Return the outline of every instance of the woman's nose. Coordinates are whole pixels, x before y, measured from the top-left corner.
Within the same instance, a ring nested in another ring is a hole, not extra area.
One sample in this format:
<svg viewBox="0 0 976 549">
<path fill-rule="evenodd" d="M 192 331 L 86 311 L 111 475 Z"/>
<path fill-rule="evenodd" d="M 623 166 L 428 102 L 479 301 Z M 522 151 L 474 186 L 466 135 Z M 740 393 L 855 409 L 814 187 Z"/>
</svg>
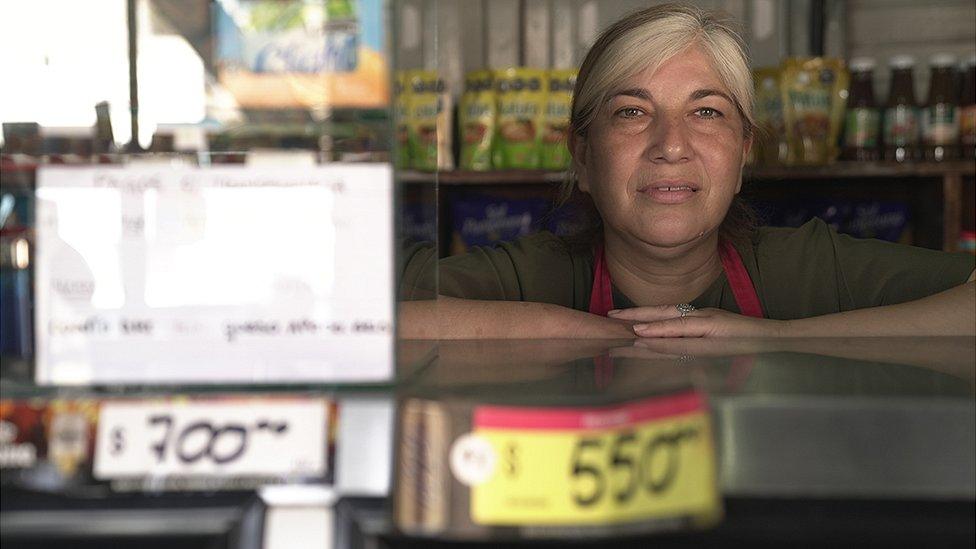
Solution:
<svg viewBox="0 0 976 549">
<path fill-rule="evenodd" d="M 652 162 L 676 163 L 689 160 L 692 152 L 688 142 L 688 133 L 683 120 L 679 117 L 660 117 L 651 133 L 648 152 Z"/>
</svg>

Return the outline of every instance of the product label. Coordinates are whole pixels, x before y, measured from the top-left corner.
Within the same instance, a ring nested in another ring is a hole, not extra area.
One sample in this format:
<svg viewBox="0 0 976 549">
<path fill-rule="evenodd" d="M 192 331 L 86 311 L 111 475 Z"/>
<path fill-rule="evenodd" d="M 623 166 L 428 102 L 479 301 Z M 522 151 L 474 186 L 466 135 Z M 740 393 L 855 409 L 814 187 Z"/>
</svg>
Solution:
<svg viewBox="0 0 976 549">
<path fill-rule="evenodd" d="M 976 146 L 976 105 L 969 105 L 961 108 L 960 125 L 960 140 L 962 144 L 970 146 Z"/>
<path fill-rule="evenodd" d="M 471 446 L 465 457 L 473 462 L 472 469 L 489 470 L 478 476 L 471 493 L 471 520 L 484 525 L 589 525 L 659 519 L 683 519 L 700 524 L 716 520 L 721 513 L 710 419 L 700 394 L 691 392 L 678 395 L 652 398 L 607 408 L 517 408 L 486 406 L 475 409 L 474 434 L 483 444 Z"/>
<path fill-rule="evenodd" d="M 482 71 L 468 75 L 468 88 L 461 98 L 459 129 L 461 142 L 460 169 L 486 171 L 492 168 L 492 150 L 494 137 L 496 100 L 490 71 Z"/>
<path fill-rule="evenodd" d="M 431 171 L 450 168 L 448 151 L 450 147 L 450 114 L 449 95 L 445 90 L 444 83 L 434 71 L 415 71 L 409 74 L 409 84 L 410 90 L 408 122 L 408 137 L 410 145 L 410 159 L 413 167 L 420 170 Z"/>
<path fill-rule="evenodd" d="M 913 107 L 906 105 L 899 105 L 885 111 L 884 116 L 884 141 L 887 146 L 903 146 L 914 145 L 918 143 L 919 135 L 918 110 Z"/>
<path fill-rule="evenodd" d="M 845 121 L 845 142 L 848 147 L 874 147 L 878 145 L 878 138 L 880 130 L 879 125 L 880 118 L 878 110 L 874 108 L 852 108 L 847 110 Z"/>
<path fill-rule="evenodd" d="M 545 112 L 547 95 L 544 86 L 545 72 L 531 69 L 508 69 L 499 72 L 496 76 L 496 88 L 498 95 L 497 141 L 494 146 L 494 167 L 504 169 L 534 169 L 540 167 L 540 144 L 542 118 Z"/>
<path fill-rule="evenodd" d="M 954 145 L 959 137 L 959 110 L 956 106 L 945 103 L 940 103 L 926 108 L 922 110 L 922 134 L 924 143 L 932 145 Z"/>
<path fill-rule="evenodd" d="M 572 91 L 575 84 L 576 75 L 575 71 L 550 71 L 548 82 L 549 84 L 547 104 L 544 117 L 541 158 L 541 167 L 545 169 L 560 170 L 568 168 L 571 159 L 567 145 L 567 139 L 571 115 Z"/>
</svg>

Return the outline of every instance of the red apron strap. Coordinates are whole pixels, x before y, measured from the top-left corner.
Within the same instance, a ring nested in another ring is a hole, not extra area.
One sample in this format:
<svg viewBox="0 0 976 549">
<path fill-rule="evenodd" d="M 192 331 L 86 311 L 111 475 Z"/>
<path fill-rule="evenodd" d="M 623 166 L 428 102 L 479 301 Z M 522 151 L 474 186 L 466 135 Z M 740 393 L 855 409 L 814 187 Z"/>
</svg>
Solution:
<svg viewBox="0 0 976 549">
<path fill-rule="evenodd" d="M 588 312 L 602 316 L 606 316 L 609 311 L 614 309 L 612 295 L 612 285 L 608 268 L 607 267 L 603 244 L 598 242 L 594 249 L 594 257 L 595 261 L 594 272 L 594 278 Z"/>
<path fill-rule="evenodd" d="M 726 241 L 722 240 L 719 245 L 720 258 L 736 302 L 741 313 L 746 316 L 761 318 L 765 316 L 755 288 L 738 252 L 732 244 Z M 589 313 L 606 316 L 609 311 L 614 309 L 611 280 L 602 243 L 598 243 L 594 249 L 594 277 L 589 306 Z"/>
<path fill-rule="evenodd" d="M 758 318 L 765 318 L 761 304 L 748 272 L 745 267 L 740 255 L 733 245 L 727 241 L 721 240 L 719 246 L 720 257 L 734 297 L 742 315 Z"/>
</svg>

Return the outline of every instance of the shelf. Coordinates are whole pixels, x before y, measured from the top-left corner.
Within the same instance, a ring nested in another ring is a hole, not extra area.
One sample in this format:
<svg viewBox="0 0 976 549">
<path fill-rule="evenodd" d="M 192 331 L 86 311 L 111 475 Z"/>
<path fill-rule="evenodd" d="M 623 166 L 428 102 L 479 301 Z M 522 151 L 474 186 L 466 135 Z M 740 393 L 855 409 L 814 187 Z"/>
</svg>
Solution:
<svg viewBox="0 0 976 549">
<path fill-rule="evenodd" d="M 894 164 L 882 162 L 842 162 L 821 166 L 780 166 L 746 167 L 745 180 L 776 180 L 853 179 L 895 177 L 900 178 L 921 177 L 936 178 L 948 176 L 976 176 L 976 162 L 963 160 L 943 163 L 928 163 Z M 398 174 L 400 182 L 419 183 L 436 181 L 440 184 L 454 186 L 477 185 L 538 185 L 564 182 L 566 175 L 564 171 L 530 170 L 460 171 L 423 172 L 411 170 L 400 170 Z"/>
</svg>

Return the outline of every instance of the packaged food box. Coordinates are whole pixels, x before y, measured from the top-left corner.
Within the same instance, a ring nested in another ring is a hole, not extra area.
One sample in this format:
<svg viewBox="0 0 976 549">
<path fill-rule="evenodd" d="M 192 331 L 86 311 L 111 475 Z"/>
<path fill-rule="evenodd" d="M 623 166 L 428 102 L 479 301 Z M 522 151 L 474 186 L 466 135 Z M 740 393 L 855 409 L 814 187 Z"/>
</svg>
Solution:
<svg viewBox="0 0 976 549">
<path fill-rule="evenodd" d="M 488 70 L 469 72 L 465 78 L 465 90 L 460 101 L 459 116 L 459 128 L 460 150 L 459 167 L 464 170 L 487 171 L 492 169 L 492 148 L 495 134 L 496 104 L 493 74 Z"/>
<path fill-rule="evenodd" d="M 409 111 L 410 88 L 407 74 L 403 71 L 397 71 L 394 76 L 393 89 L 394 93 L 393 104 L 395 135 L 395 144 L 394 163 L 397 168 L 406 168 L 410 166 Z"/>
<path fill-rule="evenodd" d="M 547 200 L 540 198 L 510 199 L 478 194 L 457 199 L 452 203 L 451 213 L 453 224 L 450 247 L 450 253 L 454 254 L 463 253 L 473 246 L 486 246 L 501 241 L 511 240 L 530 234 L 538 225 L 550 206 Z"/>
<path fill-rule="evenodd" d="M 838 141 L 848 93 L 849 76 L 842 59 L 817 57 L 813 58 L 790 58 L 785 61 L 780 81 L 785 124 L 790 150 L 790 164 L 824 164 L 836 159 L 839 154 Z"/>
<path fill-rule="evenodd" d="M 443 81 L 435 71 L 414 70 L 407 72 L 409 91 L 408 105 L 409 109 L 407 125 L 411 165 L 415 169 L 428 171 L 453 169 L 453 159 L 451 155 L 451 118 L 452 112 L 451 97 Z"/>
<path fill-rule="evenodd" d="M 540 147 L 541 129 L 546 101 L 546 92 L 544 86 L 546 71 L 542 70 L 522 68 L 510 68 L 495 71 L 495 86 L 498 104 L 496 139 L 493 156 L 495 169 L 536 169 L 540 167 Z"/>
<path fill-rule="evenodd" d="M 577 71 L 570 69 L 565 70 L 550 70 L 547 79 L 547 98 L 544 116 L 541 143 L 541 168 L 552 170 L 564 170 L 569 168 L 571 159 L 567 144 L 567 140 L 571 115 L 572 96 L 576 81 Z"/>
<path fill-rule="evenodd" d="M 909 206 L 902 202 L 866 200 L 815 199 L 806 198 L 793 200 L 753 204 L 768 225 L 777 226 L 799 227 L 814 217 L 818 217 L 837 231 L 858 238 L 874 238 L 894 242 L 911 243 L 911 219 Z"/>
</svg>

